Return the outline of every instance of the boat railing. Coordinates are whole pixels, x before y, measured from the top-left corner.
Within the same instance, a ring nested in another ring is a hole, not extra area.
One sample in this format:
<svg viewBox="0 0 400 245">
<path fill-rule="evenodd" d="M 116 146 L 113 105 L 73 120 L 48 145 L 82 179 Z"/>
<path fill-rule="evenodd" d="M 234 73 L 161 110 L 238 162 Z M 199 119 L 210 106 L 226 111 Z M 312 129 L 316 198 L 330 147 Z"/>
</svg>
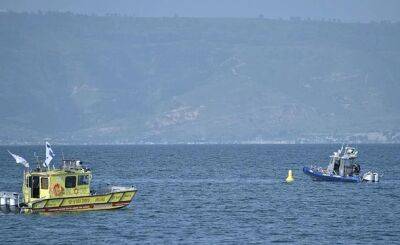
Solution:
<svg viewBox="0 0 400 245">
<path fill-rule="evenodd" d="M 110 193 L 112 189 L 112 186 L 108 183 L 101 183 L 103 184 L 98 184 L 94 185 L 90 191 L 91 194 L 103 194 Z"/>
<path fill-rule="evenodd" d="M 314 171 L 315 172 L 319 172 L 325 174 L 329 174 L 328 170 L 319 166 L 313 165 L 311 165 L 310 169 Z"/>
<path fill-rule="evenodd" d="M 93 196 L 93 194 L 106 194 L 114 192 L 120 192 L 136 190 L 136 188 L 132 186 L 131 187 L 115 186 L 108 184 L 100 184 L 96 185 L 90 192 Z"/>
</svg>

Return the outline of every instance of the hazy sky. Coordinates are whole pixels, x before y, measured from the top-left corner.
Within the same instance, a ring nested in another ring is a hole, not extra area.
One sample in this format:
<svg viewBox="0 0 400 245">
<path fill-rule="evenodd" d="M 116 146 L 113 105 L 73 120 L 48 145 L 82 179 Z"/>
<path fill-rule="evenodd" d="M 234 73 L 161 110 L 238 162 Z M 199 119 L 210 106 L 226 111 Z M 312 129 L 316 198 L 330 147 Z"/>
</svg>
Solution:
<svg viewBox="0 0 400 245">
<path fill-rule="evenodd" d="M 69 11 L 77 13 L 100 14 L 115 13 L 139 16 L 172 16 L 176 14 L 180 16 L 199 17 L 256 17 L 261 14 L 268 18 L 308 17 L 317 19 L 324 18 L 336 18 L 345 21 L 358 21 L 362 22 L 386 20 L 400 21 L 400 0 L 58 0 L 0 0 L 0 9 L 4 10 L 23 11 L 51 10 L 54 11 Z"/>
</svg>

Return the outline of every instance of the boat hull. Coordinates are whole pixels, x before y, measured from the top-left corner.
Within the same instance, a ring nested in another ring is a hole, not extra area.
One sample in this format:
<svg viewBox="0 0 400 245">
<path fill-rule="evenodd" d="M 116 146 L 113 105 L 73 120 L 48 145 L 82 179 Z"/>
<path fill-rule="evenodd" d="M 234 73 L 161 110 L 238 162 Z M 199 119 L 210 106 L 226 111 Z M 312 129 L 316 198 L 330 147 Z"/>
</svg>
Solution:
<svg viewBox="0 0 400 245">
<path fill-rule="evenodd" d="M 105 194 L 95 195 L 76 197 L 69 197 L 55 198 L 39 200 L 29 204 L 25 207 L 22 208 L 24 212 L 28 213 L 47 212 L 65 212 L 74 211 L 72 212 L 81 211 L 108 210 L 122 208 L 126 206 L 131 202 L 137 191 L 138 190 L 128 190 L 130 191 L 114 192 Z"/>
<path fill-rule="evenodd" d="M 308 167 L 303 167 L 303 171 L 306 175 L 310 176 L 313 180 L 317 181 L 321 181 L 340 182 L 351 182 L 355 183 L 356 182 L 360 182 L 361 180 L 359 176 L 348 176 L 330 175 L 322 173 L 323 172 L 316 171 Z"/>
</svg>

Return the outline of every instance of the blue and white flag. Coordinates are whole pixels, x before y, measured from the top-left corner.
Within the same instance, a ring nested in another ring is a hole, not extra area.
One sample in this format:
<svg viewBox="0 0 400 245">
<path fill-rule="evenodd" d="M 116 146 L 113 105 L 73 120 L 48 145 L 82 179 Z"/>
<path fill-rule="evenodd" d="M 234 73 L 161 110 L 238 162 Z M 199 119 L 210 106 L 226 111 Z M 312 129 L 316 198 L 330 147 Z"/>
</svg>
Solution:
<svg viewBox="0 0 400 245">
<path fill-rule="evenodd" d="M 29 168 L 29 163 L 22 157 L 12 153 L 9 151 L 8 151 L 10 155 L 14 158 L 17 164 L 21 164 L 27 168 Z"/>
<path fill-rule="evenodd" d="M 50 163 L 55 155 L 52 149 L 51 148 L 50 144 L 46 141 L 46 158 L 44 164 L 43 162 L 44 167 L 49 167 L 50 165 Z"/>
</svg>

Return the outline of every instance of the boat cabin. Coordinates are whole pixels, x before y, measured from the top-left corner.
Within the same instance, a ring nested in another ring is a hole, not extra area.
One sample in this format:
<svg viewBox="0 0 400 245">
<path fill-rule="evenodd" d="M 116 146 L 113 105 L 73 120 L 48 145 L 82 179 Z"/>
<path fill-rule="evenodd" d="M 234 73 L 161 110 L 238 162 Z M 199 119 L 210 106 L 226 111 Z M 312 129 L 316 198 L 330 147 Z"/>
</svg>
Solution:
<svg viewBox="0 0 400 245">
<path fill-rule="evenodd" d="M 330 157 L 331 159 L 327 169 L 328 173 L 331 173 L 335 175 L 345 176 L 349 176 L 358 175 L 360 172 L 360 166 L 357 162 L 357 156 L 358 152 L 354 148 L 350 147 L 346 147 L 344 151 L 340 150 L 338 152 L 334 152 L 334 154 Z"/>
<path fill-rule="evenodd" d="M 74 197 L 90 195 L 90 186 L 92 175 L 90 170 L 81 166 L 80 161 L 76 160 L 63 160 L 63 167 L 59 169 L 38 169 L 24 173 L 24 181 L 23 186 L 24 202 L 27 203 L 40 199 L 47 199 L 65 197 Z"/>
</svg>

